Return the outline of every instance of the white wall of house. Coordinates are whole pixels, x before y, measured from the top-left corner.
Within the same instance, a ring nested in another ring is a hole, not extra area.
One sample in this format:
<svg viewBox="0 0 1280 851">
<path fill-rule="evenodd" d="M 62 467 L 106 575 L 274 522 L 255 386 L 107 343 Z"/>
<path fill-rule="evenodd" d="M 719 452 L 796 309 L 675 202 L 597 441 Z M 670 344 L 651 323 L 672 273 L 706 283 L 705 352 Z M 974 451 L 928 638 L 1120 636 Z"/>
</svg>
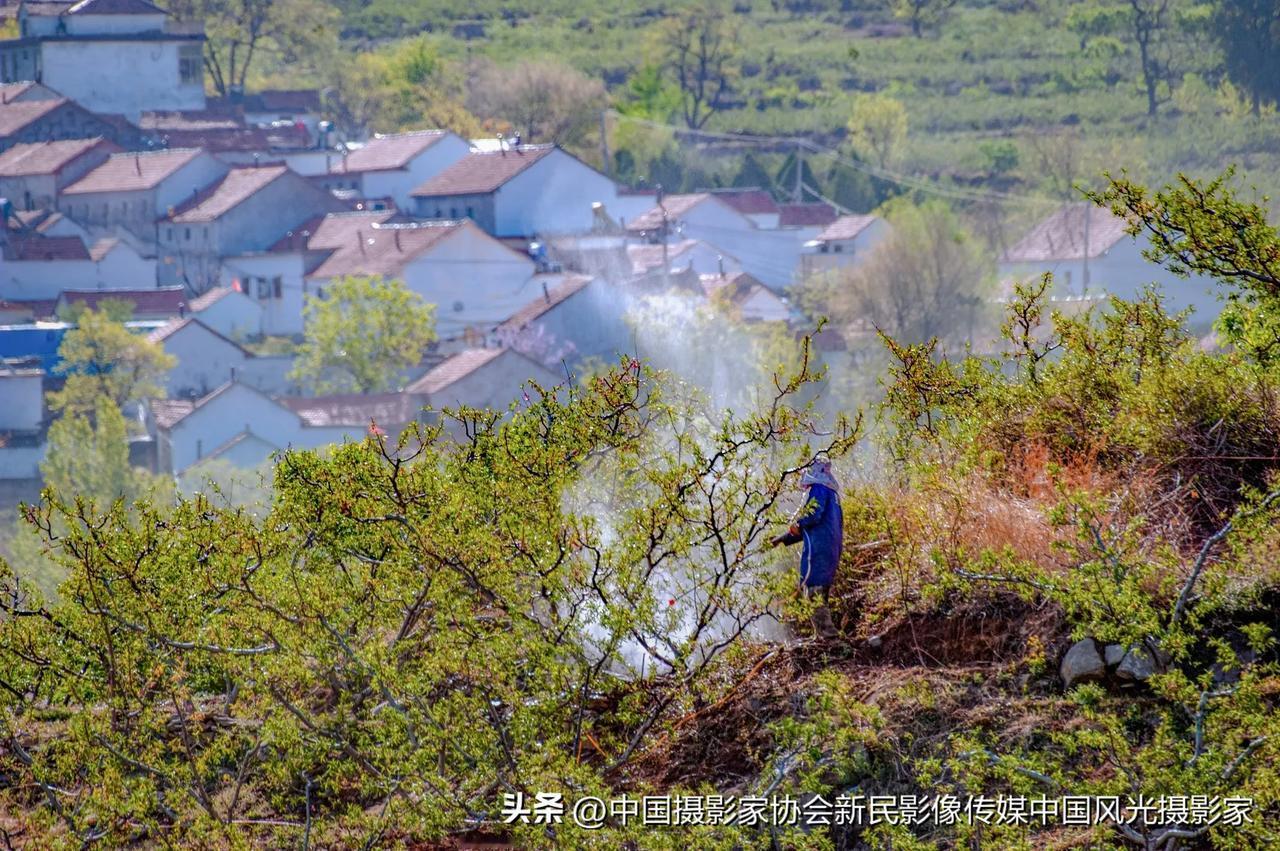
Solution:
<svg viewBox="0 0 1280 851">
<path fill-rule="evenodd" d="M 1157 283 L 1166 299 L 1166 308 L 1173 313 L 1191 307 L 1193 311 L 1188 320 L 1191 327 L 1198 330 L 1208 329 L 1222 309 L 1217 297 L 1224 289 L 1212 279 L 1202 277 L 1180 278 L 1142 256 L 1141 247 L 1136 240 L 1125 238 L 1099 257 L 1090 259 L 1087 264 L 1088 291 L 1095 294 L 1106 293 L 1132 300 L 1138 296 L 1148 283 Z M 1030 264 L 999 264 L 999 277 L 1030 280 L 1045 272 L 1053 272 L 1055 279 L 1053 294 L 1057 297 L 1080 296 L 1085 290 L 1086 264 L 1081 259 Z"/>
<path fill-rule="evenodd" d="M 598 357 L 612 363 L 620 353 L 635 352 L 634 336 L 624 318 L 627 308 L 626 300 L 606 282 L 598 278 L 530 323 L 530 327 L 541 326 L 555 341 L 571 341 L 576 351 L 567 359 L 573 364 L 589 357 Z"/>
<path fill-rule="evenodd" d="M 124 226 L 151 243 L 156 240 L 156 220 L 167 212 L 168 208 L 180 204 L 221 177 L 229 167 L 206 153 L 200 153 L 151 189 L 126 192 L 108 192 L 61 194 L 58 209 L 82 224 L 93 226 Z"/>
<path fill-rule="evenodd" d="M 0 431 L 33 431 L 39 428 L 43 418 L 43 373 L 21 370 L 23 371 L 0 371 Z"/>
<path fill-rule="evenodd" d="M 157 273 L 155 260 L 141 257 L 129 247 L 119 244 L 99 262 L 78 260 L 0 261 L 0 297 L 19 300 L 56 299 L 64 289 L 144 289 L 156 286 Z"/>
<path fill-rule="evenodd" d="M 748 321 L 777 322 L 784 322 L 789 320 L 791 315 L 785 303 L 781 302 L 777 296 L 766 289 L 757 289 L 738 305 L 742 318 Z"/>
<path fill-rule="evenodd" d="M 526 383 L 532 379 L 544 387 L 553 387 L 564 380 L 564 376 L 555 373 L 527 357 L 508 349 L 489 362 L 449 385 L 441 391 L 423 399 L 423 405 L 428 404 L 437 410 L 465 406 L 482 409 L 505 410 L 512 401 L 520 398 Z"/>
<path fill-rule="evenodd" d="M 262 333 L 263 317 L 263 308 L 258 302 L 243 293 L 232 291 L 205 308 L 191 313 L 202 323 L 226 337 L 239 341 Z"/>
<path fill-rule="evenodd" d="M 466 156 L 470 149 L 466 141 L 452 134 L 447 134 L 434 143 L 407 164 L 407 168 L 401 170 L 364 172 L 361 189 L 365 198 L 392 197 L 400 210 L 413 210 L 413 200 L 410 193 L 417 187 Z"/>
<path fill-rule="evenodd" d="M 884 219 L 877 219 L 851 240 L 830 240 L 825 245 L 825 251 L 822 246 L 804 247 L 801 259 L 801 273 L 805 276 L 858 265 L 865 261 L 871 254 L 874 249 L 890 232 L 889 224 Z"/>
<path fill-rule="evenodd" d="M 301 395 L 302 390 L 299 385 L 287 376 L 294 366 L 295 358 L 291 355 L 254 356 L 247 360 L 238 378 L 242 383 L 273 396 L 290 395 Z"/>
<path fill-rule="evenodd" d="M 303 319 L 305 302 L 303 253 L 262 253 L 226 257 L 222 263 L 221 284 L 229 287 L 233 281 L 239 281 L 245 298 L 256 303 L 260 308 L 260 333 L 276 336 L 302 335 L 304 328 Z M 280 296 L 276 297 L 275 281 L 278 277 Z"/>
<path fill-rule="evenodd" d="M 44 458 L 47 450 L 47 441 L 35 446 L 0 446 L 0 480 L 37 480 L 41 478 L 40 465 Z"/>
<path fill-rule="evenodd" d="M 194 48 L 198 58 L 201 42 L 189 40 L 166 41 L 151 39 L 134 41 L 119 40 L 101 41 L 49 41 L 41 43 L 43 83 L 58 92 L 101 113 L 120 114 L 135 120 L 146 110 L 202 110 L 206 106 L 202 80 L 182 80 L 179 65 L 180 52 Z"/>
<path fill-rule="evenodd" d="M 535 264 L 528 256 L 509 249 L 477 228 L 469 226 L 456 231 L 406 267 L 402 276 L 409 288 L 437 307 L 437 335 L 445 340 L 459 336 L 469 327 L 483 331 L 505 320 L 541 294 L 541 285 L 534 281 Z"/>
<path fill-rule="evenodd" d="M 52 208 L 56 202 L 57 192 L 57 182 L 55 176 L 50 174 L 0 177 L 0 196 L 8 199 L 17 210 L 31 210 Z"/>
<path fill-rule="evenodd" d="M 779 291 L 793 284 L 800 267 L 801 254 L 805 242 L 813 238 L 813 229 L 746 230 L 726 227 L 721 224 L 703 223 L 687 220 L 678 237 L 701 240 L 740 260 L 742 269 L 775 291 Z"/>
<path fill-rule="evenodd" d="M 592 203 L 601 202 L 608 209 L 617 205 L 617 187 L 611 180 L 563 151 L 556 149 L 499 188 L 495 194 L 495 236 L 542 236 L 589 231 L 594 221 Z"/>
<path fill-rule="evenodd" d="M 246 429 L 282 447 L 293 443 L 302 428 L 298 417 L 292 412 L 258 392 L 242 385 L 236 384 L 226 389 L 165 432 L 160 432 L 159 439 L 165 444 L 161 448 L 161 458 L 167 461 L 168 472 L 180 473 Z"/>
<path fill-rule="evenodd" d="M 191 322 L 162 341 L 163 350 L 177 359 L 177 363 L 166 377 L 164 387 L 169 398 L 200 398 L 239 375 L 249 357 L 245 351 L 197 322 Z"/>
</svg>

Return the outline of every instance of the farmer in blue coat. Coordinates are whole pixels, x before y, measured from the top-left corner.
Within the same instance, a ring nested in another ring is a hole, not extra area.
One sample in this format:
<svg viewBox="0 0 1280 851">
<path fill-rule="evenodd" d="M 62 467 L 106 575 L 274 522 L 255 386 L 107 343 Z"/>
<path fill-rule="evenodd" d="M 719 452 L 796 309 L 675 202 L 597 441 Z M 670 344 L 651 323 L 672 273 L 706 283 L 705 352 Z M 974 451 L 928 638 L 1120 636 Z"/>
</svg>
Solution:
<svg viewBox="0 0 1280 851">
<path fill-rule="evenodd" d="M 771 543 L 788 545 L 803 541 L 803 546 L 799 568 L 800 590 L 808 597 L 819 596 L 822 602 L 814 614 L 815 629 L 826 638 L 836 633 L 827 605 L 830 587 L 833 582 L 842 551 L 843 518 L 839 495 L 839 486 L 832 473 L 830 461 L 822 458 L 814 460 L 802 476 L 800 485 L 808 487 L 807 499 L 786 534 L 777 537 Z"/>
</svg>

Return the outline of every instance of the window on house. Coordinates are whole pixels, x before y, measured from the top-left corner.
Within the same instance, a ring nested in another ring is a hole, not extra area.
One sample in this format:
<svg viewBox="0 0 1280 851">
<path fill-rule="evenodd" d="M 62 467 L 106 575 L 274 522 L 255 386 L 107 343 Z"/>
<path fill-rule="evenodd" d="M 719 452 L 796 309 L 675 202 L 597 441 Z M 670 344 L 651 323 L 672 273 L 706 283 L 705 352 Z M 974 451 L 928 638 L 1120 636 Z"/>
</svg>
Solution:
<svg viewBox="0 0 1280 851">
<path fill-rule="evenodd" d="M 450 219 L 457 219 L 457 208 L 450 208 Z"/>
<path fill-rule="evenodd" d="M 184 240 L 189 242 L 191 239 L 191 229 L 188 227 L 184 229 Z"/>
<path fill-rule="evenodd" d="M 820 253 L 829 253 L 829 245 L 825 242 L 821 244 L 819 249 Z"/>
<path fill-rule="evenodd" d="M 196 444 L 196 455 L 197 459 L 203 458 L 203 442 L 201 439 L 197 439 Z"/>
<path fill-rule="evenodd" d="M 109 218 L 109 204 L 105 203 L 102 206 L 102 215 L 104 220 Z"/>
<path fill-rule="evenodd" d="M 272 295 L 274 299 L 282 299 L 283 281 L 282 276 L 273 276 L 271 283 L 272 285 Z"/>
<path fill-rule="evenodd" d="M 203 83 L 203 59 L 201 53 L 201 47 L 197 45 L 184 45 L 179 48 L 179 74 L 181 83 L 191 85 Z"/>
<path fill-rule="evenodd" d="M 172 227 L 167 228 L 166 239 L 171 242 L 174 236 L 174 231 Z"/>
<path fill-rule="evenodd" d="M 443 212 L 441 207 L 437 207 L 435 211 L 435 218 L 439 219 L 443 217 Z"/>
<path fill-rule="evenodd" d="M 256 295 L 259 300 L 266 300 L 271 298 L 271 282 L 265 277 L 258 277 L 256 280 Z"/>
<path fill-rule="evenodd" d="M 843 253 L 843 246 L 838 243 L 833 246 L 833 253 Z"/>
<path fill-rule="evenodd" d="M 467 218 L 474 219 L 474 215 L 473 208 L 469 205 L 466 209 L 466 214 Z"/>
</svg>

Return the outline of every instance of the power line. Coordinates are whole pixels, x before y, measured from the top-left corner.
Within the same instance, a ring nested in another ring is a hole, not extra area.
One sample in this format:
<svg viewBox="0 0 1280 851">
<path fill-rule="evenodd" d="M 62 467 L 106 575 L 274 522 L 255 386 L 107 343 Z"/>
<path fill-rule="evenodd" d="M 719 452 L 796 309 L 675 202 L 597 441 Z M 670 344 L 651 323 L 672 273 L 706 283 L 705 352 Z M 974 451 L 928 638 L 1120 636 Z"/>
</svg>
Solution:
<svg viewBox="0 0 1280 851">
<path fill-rule="evenodd" d="M 847 158 L 808 139 L 791 136 L 777 136 L 713 131 L 689 128 L 623 114 L 615 110 L 606 110 L 607 114 L 619 119 L 685 135 L 717 140 L 767 144 L 782 147 L 789 146 L 802 147 L 815 155 L 826 157 L 842 165 L 892 183 L 926 193 L 967 201 L 998 201 L 1043 204 L 1056 202 L 1043 197 L 1000 192 L 992 190 L 976 190 L 941 186 L 926 180 Z"/>
</svg>

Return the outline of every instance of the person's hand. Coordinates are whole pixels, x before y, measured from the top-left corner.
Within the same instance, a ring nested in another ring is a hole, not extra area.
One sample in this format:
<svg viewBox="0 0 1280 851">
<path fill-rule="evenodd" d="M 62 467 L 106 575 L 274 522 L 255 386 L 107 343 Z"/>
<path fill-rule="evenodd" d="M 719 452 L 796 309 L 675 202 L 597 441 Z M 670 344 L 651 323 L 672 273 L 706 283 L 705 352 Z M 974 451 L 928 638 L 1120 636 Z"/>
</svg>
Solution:
<svg viewBox="0 0 1280 851">
<path fill-rule="evenodd" d="M 796 524 L 792 524 L 788 530 L 789 535 L 794 536 L 798 536 L 800 533 L 800 527 Z"/>
</svg>

